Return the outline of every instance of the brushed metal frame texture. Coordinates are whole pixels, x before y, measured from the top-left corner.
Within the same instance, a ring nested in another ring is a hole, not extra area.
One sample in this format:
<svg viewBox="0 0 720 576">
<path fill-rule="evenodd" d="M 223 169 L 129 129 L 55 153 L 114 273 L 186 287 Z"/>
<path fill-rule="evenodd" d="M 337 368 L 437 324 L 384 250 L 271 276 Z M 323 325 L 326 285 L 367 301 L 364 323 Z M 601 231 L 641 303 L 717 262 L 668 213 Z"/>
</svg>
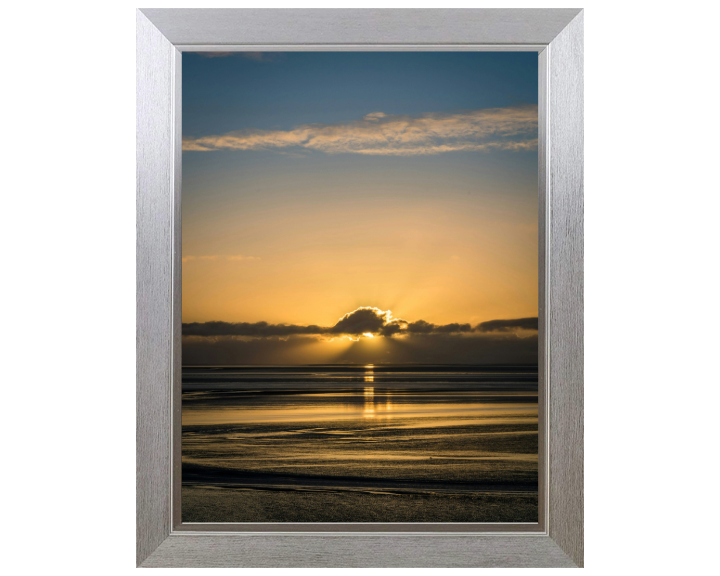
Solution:
<svg viewBox="0 0 720 576">
<path fill-rule="evenodd" d="M 142 567 L 286 567 L 412 567 L 416 566 L 517 567 L 583 566 L 583 12 L 575 9 L 379 10 L 143 9 L 137 11 L 137 531 L 136 562 Z M 181 524 L 180 514 L 181 245 L 180 241 L 181 159 L 181 51 L 186 50 L 234 50 L 510 50 L 537 51 L 539 64 L 540 384 L 539 420 L 540 444 L 540 523 L 532 524 Z"/>
</svg>

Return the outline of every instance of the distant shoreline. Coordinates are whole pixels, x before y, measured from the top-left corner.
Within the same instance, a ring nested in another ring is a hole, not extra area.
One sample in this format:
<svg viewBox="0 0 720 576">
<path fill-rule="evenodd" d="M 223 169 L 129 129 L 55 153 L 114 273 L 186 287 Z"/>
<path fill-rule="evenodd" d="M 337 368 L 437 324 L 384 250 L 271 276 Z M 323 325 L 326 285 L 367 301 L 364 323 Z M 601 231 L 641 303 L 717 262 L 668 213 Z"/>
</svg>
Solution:
<svg viewBox="0 0 720 576">
<path fill-rule="evenodd" d="M 538 364 L 519 364 L 515 365 L 499 364 L 478 365 L 474 364 L 403 364 L 389 363 L 387 364 L 309 364 L 299 365 L 287 364 L 277 365 L 257 364 L 229 365 L 183 365 L 182 370 L 211 370 L 215 371 L 232 370 L 256 370 L 261 369 L 278 371 L 297 370 L 316 370 L 323 369 L 338 372 L 347 371 L 416 372 L 426 371 L 447 372 L 461 371 L 494 372 L 538 372 Z"/>
</svg>

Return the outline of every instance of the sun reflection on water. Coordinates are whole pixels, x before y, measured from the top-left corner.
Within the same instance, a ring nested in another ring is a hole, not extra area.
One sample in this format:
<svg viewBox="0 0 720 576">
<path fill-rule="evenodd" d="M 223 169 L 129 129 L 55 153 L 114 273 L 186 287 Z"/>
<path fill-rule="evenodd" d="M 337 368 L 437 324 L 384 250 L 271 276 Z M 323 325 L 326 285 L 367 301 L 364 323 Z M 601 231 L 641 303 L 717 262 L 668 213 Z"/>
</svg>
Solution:
<svg viewBox="0 0 720 576">
<path fill-rule="evenodd" d="M 364 387 L 364 395 L 365 401 L 363 415 L 365 417 L 375 417 L 374 394 L 374 387 Z"/>
<path fill-rule="evenodd" d="M 366 382 L 374 382 L 374 371 L 373 373 L 374 366 L 373 364 L 369 364 L 365 366 L 366 373 L 365 371 L 364 380 Z"/>
</svg>

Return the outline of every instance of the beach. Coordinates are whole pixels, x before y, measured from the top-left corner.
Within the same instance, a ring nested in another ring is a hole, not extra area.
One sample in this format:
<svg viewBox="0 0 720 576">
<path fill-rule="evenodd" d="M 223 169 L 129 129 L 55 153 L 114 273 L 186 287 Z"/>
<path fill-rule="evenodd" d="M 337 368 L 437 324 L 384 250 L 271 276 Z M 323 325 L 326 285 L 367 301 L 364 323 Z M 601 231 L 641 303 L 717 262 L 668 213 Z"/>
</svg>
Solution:
<svg viewBox="0 0 720 576">
<path fill-rule="evenodd" d="M 263 367 L 186 367 L 183 371 L 183 463 L 182 522 L 536 522 L 538 513 L 538 465 L 537 368 L 532 366 L 345 366 Z"/>
</svg>

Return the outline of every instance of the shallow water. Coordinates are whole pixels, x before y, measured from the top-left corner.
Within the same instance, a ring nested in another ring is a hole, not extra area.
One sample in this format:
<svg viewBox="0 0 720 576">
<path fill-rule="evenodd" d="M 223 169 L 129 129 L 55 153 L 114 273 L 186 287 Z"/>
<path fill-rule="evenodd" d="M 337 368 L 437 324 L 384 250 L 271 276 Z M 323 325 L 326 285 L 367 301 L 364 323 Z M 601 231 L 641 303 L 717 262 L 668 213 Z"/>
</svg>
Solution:
<svg viewBox="0 0 720 576">
<path fill-rule="evenodd" d="M 537 521 L 538 450 L 537 445 L 537 371 L 531 368 L 423 367 L 342 367 L 225 368 L 183 369 L 183 521 L 261 522 L 266 521 L 367 521 L 366 497 L 394 496 L 392 507 L 385 503 L 371 513 L 373 521 L 482 521 Z M 285 503 L 293 492 L 303 504 L 302 519 L 298 520 L 298 510 L 289 511 Z M 429 508 L 421 514 L 417 498 L 428 499 Z M 503 501 L 488 513 L 490 495 Z M 458 506 L 458 498 L 468 501 Z M 337 500 L 340 493 L 349 498 Z"/>
</svg>

